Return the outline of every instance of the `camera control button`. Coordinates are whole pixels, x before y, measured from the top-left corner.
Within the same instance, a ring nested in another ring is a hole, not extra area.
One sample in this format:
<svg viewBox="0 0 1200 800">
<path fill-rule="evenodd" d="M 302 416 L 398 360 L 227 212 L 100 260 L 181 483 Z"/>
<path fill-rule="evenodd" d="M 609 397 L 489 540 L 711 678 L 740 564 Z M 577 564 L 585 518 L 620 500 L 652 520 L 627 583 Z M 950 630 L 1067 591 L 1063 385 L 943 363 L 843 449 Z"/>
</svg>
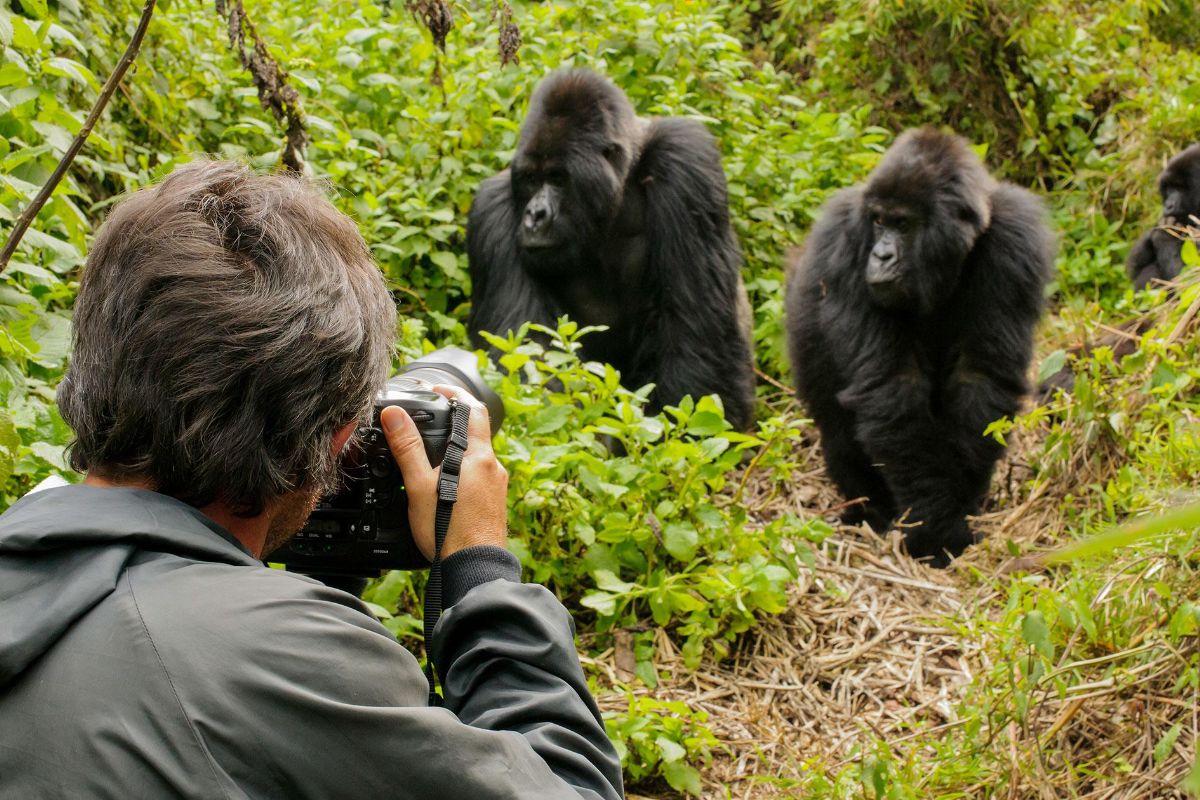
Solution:
<svg viewBox="0 0 1200 800">
<path fill-rule="evenodd" d="M 415 423 L 425 423 L 433 420 L 434 416 L 431 412 L 423 410 L 414 410 L 407 413 Z"/>
<path fill-rule="evenodd" d="M 370 461 L 370 471 L 375 477 L 382 478 L 387 477 L 394 473 L 394 464 L 390 456 L 386 454 L 378 454 Z"/>
</svg>

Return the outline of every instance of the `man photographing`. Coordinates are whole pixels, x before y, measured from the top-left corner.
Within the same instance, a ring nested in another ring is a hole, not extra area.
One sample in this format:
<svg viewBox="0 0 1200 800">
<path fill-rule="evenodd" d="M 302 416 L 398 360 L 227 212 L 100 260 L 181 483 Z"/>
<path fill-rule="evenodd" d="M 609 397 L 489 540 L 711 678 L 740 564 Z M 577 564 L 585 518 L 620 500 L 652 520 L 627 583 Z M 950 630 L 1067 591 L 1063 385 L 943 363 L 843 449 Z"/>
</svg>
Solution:
<svg viewBox="0 0 1200 800">
<path fill-rule="evenodd" d="M 339 458 L 368 414 L 391 365 L 395 312 L 386 287 L 354 225 L 302 179 L 256 175 L 239 164 L 198 161 L 118 203 L 94 242 L 76 299 L 74 354 L 58 395 L 60 411 L 76 433 L 71 465 L 87 474 L 84 484 L 35 492 L 0 516 L 0 797 L 241 798 L 613 798 L 622 796 L 620 767 L 578 663 L 569 615 L 545 588 L 520 583 L 519 562 L 505 550 L 507 476 L 492 452 L 486 408 L 464 391 L 438 389 L 471 408 L 458 494 L 441 552 L 444 612 L 427 646 L 445 693 L 445 708 L 430 707 L 419 664 L 354 597 L 299 575 L 266 568 L 260 560 L 300 530 L 318 498 L 337 486 Z M 407 489 L 413 537 L 426 558 L 433 556 L 437 471 L 429 466 L 418 428 L 402 409 L 387 408 L 380 420 Z"/>
</svg>

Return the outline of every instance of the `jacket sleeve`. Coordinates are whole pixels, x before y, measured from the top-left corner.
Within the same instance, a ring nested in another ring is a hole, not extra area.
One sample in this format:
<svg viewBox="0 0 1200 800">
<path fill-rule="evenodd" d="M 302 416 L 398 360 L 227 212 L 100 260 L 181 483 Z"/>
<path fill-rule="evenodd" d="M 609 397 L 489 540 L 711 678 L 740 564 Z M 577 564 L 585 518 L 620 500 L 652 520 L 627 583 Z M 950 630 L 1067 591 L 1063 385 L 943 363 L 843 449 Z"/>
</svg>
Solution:
<svg viewBox="0 0 1200 800">
<path fill-rule="evenodd" d="M 188 721 L 229 797 L 330 798 L 554 798 L 599 800 L 622 797 L 620 762 L 606 737 L 575 652 L 569 615 L 546 589 L 499 578 L 476 587 L 447 561 L 447 585 L 461 597 L 439 622 L 432 650 L 446 683 L 447 708 L 428 707 L 426 681 L 415 658 L 350 595 L 275 570 L 256 570 L 219 588 L 206 583 L 212 625 L 198 625 L 182 636 L 168 636 L 155 644 Z M 470 575 L 483 579 L 505 570 L 481 568 L 476 557 Z M 513 557 L 496 547 L 491 559 Z"/>
<path fill-rule="evenodd" d="M 477 547 L 457 552 L 443 564 L 446 577 L 445 612 L 435 629 L 432 656 L 443 686 L 446 706 L 466 724 L 491 731 L 518 731 L 555 774 L 584 797 L 622 797 L 621 763 L 606 735 L 598 709 L 588 689 L 574 645 L 574 624 L 564 608 L 545 587 L 502 579 L 476 585 L 480 579 L 504 574 L 505 566 L 519 579 L 519 563 L 509 552 L 497 547 Z"/>
</svg>

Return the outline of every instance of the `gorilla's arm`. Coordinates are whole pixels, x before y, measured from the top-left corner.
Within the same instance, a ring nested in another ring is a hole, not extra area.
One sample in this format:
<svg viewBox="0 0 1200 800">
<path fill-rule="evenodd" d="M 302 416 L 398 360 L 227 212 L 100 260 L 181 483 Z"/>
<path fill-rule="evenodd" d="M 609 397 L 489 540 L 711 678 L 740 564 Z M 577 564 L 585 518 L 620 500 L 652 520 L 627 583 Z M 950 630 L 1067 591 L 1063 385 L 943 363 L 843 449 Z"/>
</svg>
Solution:
<svg viewBox="0 0 1200 800">
<path fill-rule="evenodd" d="M 741 252 L 729 221 L 726 185 L 719 152 L 711 135 L 697 122 L 679 119 L 661 119 L 650 122 L 641 157 L 631 176 L 646 195 L 647 266 L 643 277 L 644 321 L 632 379 L 657 384 L 653 401 L 657 406 L 677 402 L 684 394 L 701 395 L 715 393 L 721 395 L 728 420 L 738 429 L 748 428 L 753 418 L 754 382 L 749 334 L 739 322 Z"/>
<path fill-rule="evenodd" d="M 842 518 L 853 525 L 866 520 L 875 530 L 884 531 L 896 513 L 892 492 L 856 437 L 854 397 L 884 383 L 889 376 L 869 364 L 884 343 L 894 340 L 880 316 L 870 313 L 862 273 L 871 246 L 870 223 L 861 212 L 862 187 L 853 187 L 839 192 L 826 204 L 794 264 L 787 282 L 787 329 L 797 389 L 821 432 L 821 442 L 828 473 L 848 499 L 868 498 L 868 502 L 847 509 Z M 856 384 L 848 385 L 852 375 Z"/>
<path fill-rule="evenodd" d="M 1127 272 L 1136 290 L 1144 289 L 1157 275 L 1157 256 L 1153 238 L 1154 231 L 1150 231 L 1142 236 L 1132 248 L 1127 261 Z"/>
<path fill-rule="evenodd" d="M 472 286 L 472 300 L 468 320 L 468 328 L 474 346 L 482 348 L 488 347 L 478 333 L 484 331 L 502 335 L 528 321 L 551 325 L 555 323 L 555 314 L 550 303 L 521 266 L 517 241 L 518 211 L 513 208 L 509 172 L 505 170 L 481 183 L 469 213 L 467 240 Z"/>
<path fill-rule="evenodd" d="M 1034 332 L 1043 307 L 1043 289 L 1052 274 L 1055 242 L 1046 224 L 1042 204 L 1035 196 L 1015 186 L 1002 183 L 993 196 L 993 221 L 987 232 L 981 236 L 975 248 L 973 272 L 965 284 L 959 308 L 962 337 L 962 356 L 951 377 L 945 402 L 957 425 L 963 430 L 964 443 L 977 446 L 984 429 L 994 420 L 1017 412 L 1022 396 L 1028 391 L 1027 372 L 1032 357 Z"/>
</svg>

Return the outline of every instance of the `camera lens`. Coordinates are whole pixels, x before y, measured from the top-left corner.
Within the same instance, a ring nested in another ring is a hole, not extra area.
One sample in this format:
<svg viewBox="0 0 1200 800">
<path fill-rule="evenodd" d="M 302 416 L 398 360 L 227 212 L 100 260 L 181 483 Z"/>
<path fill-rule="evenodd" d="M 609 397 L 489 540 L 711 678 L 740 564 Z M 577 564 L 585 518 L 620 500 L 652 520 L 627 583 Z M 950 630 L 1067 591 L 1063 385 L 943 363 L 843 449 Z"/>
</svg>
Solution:
<svg viewBox="0 0 1200 800">
<path fill-rule="evenodd" d="M 410 392 L 439 384 L 453 386 L 464 389 L 487 406 L 493 434 L 497 432 L 504 417 L 504 409 L 500 398 L 483 380 L 478 370 L 476 354 L 454 347 L 446 347 L 422 357 L 402 367 L 399 373 L 389 382 L 388 390 Z"/>
</svg>

